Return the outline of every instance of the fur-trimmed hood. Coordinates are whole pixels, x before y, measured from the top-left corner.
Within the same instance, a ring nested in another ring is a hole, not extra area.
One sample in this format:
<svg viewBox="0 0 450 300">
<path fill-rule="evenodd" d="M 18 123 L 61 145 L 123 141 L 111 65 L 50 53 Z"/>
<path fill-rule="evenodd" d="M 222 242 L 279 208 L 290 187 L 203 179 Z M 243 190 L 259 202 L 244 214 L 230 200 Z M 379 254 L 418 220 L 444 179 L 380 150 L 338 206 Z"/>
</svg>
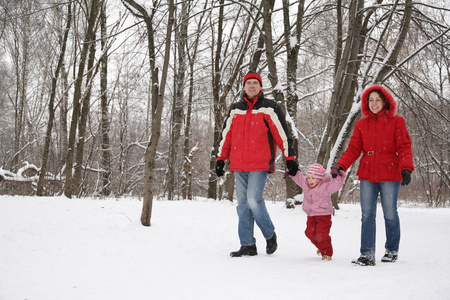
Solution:
<svg viewBox="0 0 450 300">
<path fill-rule="evenodd" d="M 363 115 L 364 116 L 368 116 L 372 114 L 368 106 L 368 102 L 367 101 L 370 93 L 375 90 L 379 90 L 383 94 L 386 101 L 389 105 L 389 109 L 386 112 L 388 116 L 394 116 L 396 112 L 397 107 L 397 103 L 392 95 L 387 89 L 380 85 L 374 85 L 365 89 L 361 97 L 361 111 Z"/>
</svg>

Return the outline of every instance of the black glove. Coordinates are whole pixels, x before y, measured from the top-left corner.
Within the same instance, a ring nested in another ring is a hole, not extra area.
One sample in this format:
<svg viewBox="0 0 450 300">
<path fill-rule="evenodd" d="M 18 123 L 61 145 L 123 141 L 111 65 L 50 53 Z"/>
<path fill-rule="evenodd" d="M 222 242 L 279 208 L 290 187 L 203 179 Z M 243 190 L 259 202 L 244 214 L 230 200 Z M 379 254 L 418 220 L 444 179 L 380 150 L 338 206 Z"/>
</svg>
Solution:
<svg viewBox="0 0 450 300">
<path fill-rule="evenodd" d="M 343 168 L 339 166 L 334 166 L 336 167 L 332 167 L 330 173 L 332 176 L 332 178 L 336 178 L 338 175 L 341 176 L 341 171 L 343 171 Z"/>
<path fill-rule="evenodd" d="M 288 174 L 291 176 L 295 176 L 296 174 L 299 170 L 297 162 L 294 160 L 289 160 L 285 162 L 288 169 Z"/>
<path fill-rule="evenodd" d="M 411 172 L 408 170 L 403 170 L 402 173 L 402 180 L 401 185 L 404 186 L 409 184 L 411 180 Z"/>
<path fill-rule="evenodd" d="M 219 178 L 220 177 L 224 175 L 224 161 L 222 160 L 218 160 L 216 163 L 215 172 L 216 170 L 216 174 Z"/>
</svg>

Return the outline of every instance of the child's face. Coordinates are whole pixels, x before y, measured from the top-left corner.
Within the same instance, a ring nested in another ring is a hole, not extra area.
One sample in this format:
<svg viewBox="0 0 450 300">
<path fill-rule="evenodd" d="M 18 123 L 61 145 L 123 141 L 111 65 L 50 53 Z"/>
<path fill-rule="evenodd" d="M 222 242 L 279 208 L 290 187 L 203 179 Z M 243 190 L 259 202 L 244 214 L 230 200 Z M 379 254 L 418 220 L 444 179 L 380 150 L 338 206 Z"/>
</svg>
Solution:
<svg viewBox="0 0 450 300">
<path fill-rule="evenodd" d="M 313 188 L 317 186 L 319 182 L 318 182 L 317 178 L 313 177 L 315 176 L 308 175 L 307 178 L 308 183 L 311 189 L 312 188 Z"/>
</svg>

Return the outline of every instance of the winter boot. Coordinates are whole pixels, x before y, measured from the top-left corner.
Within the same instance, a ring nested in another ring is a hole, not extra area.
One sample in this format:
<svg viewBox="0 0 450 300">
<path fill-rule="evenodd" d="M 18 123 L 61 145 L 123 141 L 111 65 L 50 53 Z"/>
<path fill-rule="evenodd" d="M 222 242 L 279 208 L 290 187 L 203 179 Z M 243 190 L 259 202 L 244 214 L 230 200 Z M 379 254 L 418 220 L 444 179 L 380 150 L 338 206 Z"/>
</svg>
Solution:
<svg viewBox="0 0 450 300">
<path fill-rule="evenodd" d="M 332 257 L 327 255 L 323 255 L 322 258 L 322 260 L 331 261 L 332 259 Z"/>
<path fill-rule="evenodd" d="M 257 250 L 256 245 L 252 245 L 248 246 L 241 246 L 239 250 L 237 251 L 231 252 L 230 255 L 232 257 L 251 256 L 253 256 L 257 255 Z"/>
<path fill-rule="evenodd" d="M 364 266 L 375 266 L 375 262 L 363 256 L 362 256 L 357 259 L 358 260 L 353 260 L 352 263 L 357 265 Z"/>
<path fill-rule="evenodd" d="M 266 252 L 268 254 L 273 254 L 277 249 L 277 237 L 275 231 L 273 235 L 270 239 L 265 240 L 267 241 Z"/>
<path fill-rule="evenodd" d="M 398 255 L 391 252 L 386 252 L 384 256 L 382 257 L 381 261 L 384 262 L 395 262 L 397 260 L 398 256 Z"/>
</svg>

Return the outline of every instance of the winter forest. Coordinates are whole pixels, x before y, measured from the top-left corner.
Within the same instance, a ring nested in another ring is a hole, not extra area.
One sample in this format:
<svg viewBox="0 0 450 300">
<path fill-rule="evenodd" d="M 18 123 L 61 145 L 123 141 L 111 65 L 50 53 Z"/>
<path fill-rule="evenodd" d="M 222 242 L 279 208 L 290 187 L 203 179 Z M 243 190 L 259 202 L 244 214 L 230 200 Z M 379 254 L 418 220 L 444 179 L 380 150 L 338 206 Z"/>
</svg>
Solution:
<svg viewBox="0 0 450 300">
<path fill-rule="evenodd" d="M 413 143 L 415 169 L 411 184 L 400 192 L 400 199 L 425 203 L 432 207 L 449 205 L 450 198 L 450 0 L 372 0 L 307 0 L 249 0 L 243 1 L 221 0 L 28 0 L 18 1 L 0 0 L 0 116 L 2 122 L 0 136 L 0 194 L 49 196 L 64 195 L 69 198 L 134 196 L 143 199 L 141 224 L 149 226 L 153 199 L 162 197 L 171 200 L 203 198 L 233 200 L 233 174 L 229 172 L 219 179 L 214 172 L 217 148 L 224 119 L 230 105 L 242 96 L 242 79 L 250 69 L 262 75 L 264 93 L 279 102 L 284 109 L 294 138 L 300 169 L 304 171 L 311 163 L 319 162 L 329 169 L 344 151 L 352 132 L 354 122 L 360 118 L 360 95 L 366 86 L 376 83 L 384 85 L 395 95 L 398 105 L 397 113 L 405 118 Z M 274 201 L 286 201 L 301 193 L 291 180 L 283 180 L 285 161 L 280 153 L 277 162 L 277 173 L 269 176 L 265 198 Z M 336 207 L 341 203 L 358 201 L 356 166 L 350 171 L 345 187 L 333 200 Z"/>
</svg>

